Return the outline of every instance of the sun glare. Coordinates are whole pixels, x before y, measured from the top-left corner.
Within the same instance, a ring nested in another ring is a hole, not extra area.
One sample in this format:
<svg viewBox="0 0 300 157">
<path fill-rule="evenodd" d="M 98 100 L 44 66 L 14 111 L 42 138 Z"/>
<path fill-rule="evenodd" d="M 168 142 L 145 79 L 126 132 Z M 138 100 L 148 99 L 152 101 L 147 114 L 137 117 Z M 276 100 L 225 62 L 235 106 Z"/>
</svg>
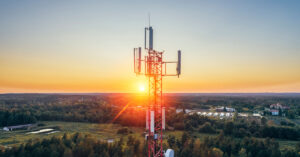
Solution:
<svg viewBox="0 0 300 157">
<path fill-rule="evenodd" d="M 139 86 L 139 91 L 141 92 L 145 92 L 145 85 L 141 84 Z"/>
</svg>

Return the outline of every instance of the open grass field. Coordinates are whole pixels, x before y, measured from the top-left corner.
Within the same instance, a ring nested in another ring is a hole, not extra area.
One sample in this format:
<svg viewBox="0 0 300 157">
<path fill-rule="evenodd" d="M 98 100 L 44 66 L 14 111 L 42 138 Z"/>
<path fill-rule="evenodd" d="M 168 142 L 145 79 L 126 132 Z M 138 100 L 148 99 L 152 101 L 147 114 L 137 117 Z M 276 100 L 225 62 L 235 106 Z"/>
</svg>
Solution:
<svg viewBox="0 0 300 157">
<path fill-rule="evenodd" d="M 118 124 L 100 124 L 92 123 L 70 122 L 48 121 L 39 122 L 46 125 L 42 126 L 38 126 L 29 130 L 24 130 L 6 131 L 0 130 L 0 145 L 10 147 L 16 145 L 21 144 L 31 139 L 31 140 L 49 138 L 53 136 L 63 136 L 64 133 L 75 133 L 79 132 L 83 134 L 90 134 L 100 140 L 104 140 L 111 139 L 117 140 L 122 137 L 125 139 L 130 135 L 141 140 L 145 139 L 144 138 L 144 129 L 136 127 L 128 127 L 131 133 L 126 135 L 117 134 L 118 129 L 122 128 L 122 126 Z M 55 128 L 56 131 L 60 131 L 52 134 L 43 133 L 33 134 L 28 134 L 29 132 L 44 129 L 48 129 L 51 128 Z M 167 131 L 165 134 L 166 136 L 173 135 L 178 138 L 182 136 L 183 131 Z M 196 134 L 195 136 L 199 138 L 204 138 L 204 134 Z"/>
<path fill-rule="evenodd" d="M 15 144 L 20 144 L 25 142 L 31 139 L 38 139 L 49 138 L 55 135 L 56 136 L 63 136 L 64 133 L 74 133 L 79 132 L 83 134 L 90 134 L 97 138 L 101 140 L 113 139 L 117 139 L 124 135 L 121 135 L 117 134 L 117 130 L 121 128 L 122 128 L 122 126 L 115 124 L 101 124 L 91 123 L 69 122 L 63 122 L 43 121 L 45 122 L 40 122 L 46 125 L 42 126 L 38 126 L 29 130 L 4 131 L 2 129 L 0 132 L 0 145 L 5 146 L 11 146 Z M 58 132 L 50 134 L 44 133 L 32 134 L 28 134 L 29 132 L 43 129 L 47 129 L 49 128 L 56 128 L 55 130 L 60 132 Z M 144 129 L 132 127 L 128 129 L 132 131 L 132 135 L 141 138 L 144 136 L 142 134 Z"/>
<path fill-rule="evenodd" d="M 63 136 L 64 133 L 75 133 L 79 132 L 83 134 L 90 134 L 100 140 L 105 140 L 112 139 L 117 140 L 122 137 L 125 139 L 130 135 L 141 140 L 145 139 L 144 138 L 144 129 L 136 127 L 128 127 L 131 133 L 126 135 L 117 134 L 118 129 L 122 128 L 122 126 L 117 124 L 100 124 L 92 123 L 70 122 L 47 121 L 39 122 L 45 125 L 43 126 L 38 126 L 29 130 L 4 131 L 1 128 L 0 133 L 0 146 L 10 147 L 24 143 L 29 140 L 42 139 L 46 138 L 50 138 L 53 136 Z M 290 147 L 295 147 L 297 141 L 278 140 L 281 148 L 282 149 Z M 50 134 L 44 133 L 32 134 L 28 134 L 29 132 L 44 129 L 48 129 L 53 127 L 55 131 L 60 131 Z M 192 136 L 201 140 L 202 140 L 207 136 L 214 137 L 218 134 L 206 134 L 194 132 Z M 166 131 L 165 136 L 172 135 L 178 138 L 182 137 L 183 131 Z"/>
</svg>

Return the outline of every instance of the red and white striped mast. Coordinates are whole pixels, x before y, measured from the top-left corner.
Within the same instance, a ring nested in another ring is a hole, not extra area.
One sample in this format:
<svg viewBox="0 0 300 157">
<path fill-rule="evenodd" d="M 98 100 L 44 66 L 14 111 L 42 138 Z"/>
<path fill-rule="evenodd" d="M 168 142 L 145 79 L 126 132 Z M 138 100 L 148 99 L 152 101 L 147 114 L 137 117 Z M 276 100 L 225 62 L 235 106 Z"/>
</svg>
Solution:
<svg viewBox="0 0 300 157">
<path fill-rule="evenodd" d="M 163 157 L 164 153 L 162 145 L 163 143 L 163 132 L 165 129 L 165 107 L 163 101 L 163 96 L 162 89 L 163 85 L 162 78 L 165 76 L 179 76 L 181 73 L 181 50 L 178 51 L 178 61 L 167 62 L 163 61 L 163 52 L 157 51 L 153 49 L 153 28 L 150 26 L 145 28 L 145 42 L 144 49 L 147 54 L 142 58 L 142 47 L 134 48 L 134 70 L 137 75 L 145 75 L 148 79 L 148 101 L 146 113 L 146 137 L 148 149 L 148 157 Z M 177 66 L 176 71 L 178 72 L 175 74 L 167 74 L 167 64 L 176 64 Z M 147 36 L 149 37 L 147 45 Z"/>
</svg>

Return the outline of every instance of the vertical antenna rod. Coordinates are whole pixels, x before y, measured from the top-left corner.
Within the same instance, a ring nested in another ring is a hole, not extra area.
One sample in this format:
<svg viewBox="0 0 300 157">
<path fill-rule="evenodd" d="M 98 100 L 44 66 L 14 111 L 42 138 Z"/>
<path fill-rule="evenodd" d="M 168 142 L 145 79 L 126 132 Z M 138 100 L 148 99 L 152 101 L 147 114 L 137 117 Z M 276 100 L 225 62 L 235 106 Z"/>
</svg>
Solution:
<svg viewBox="0 0 300 157">
<path fill-rule="evenodd" d="M 152 13 L 148 12 L 148 27 L 152 26 L 151 25 L 150 21 L 151 19 L 151 14 Z"/>
</svg>

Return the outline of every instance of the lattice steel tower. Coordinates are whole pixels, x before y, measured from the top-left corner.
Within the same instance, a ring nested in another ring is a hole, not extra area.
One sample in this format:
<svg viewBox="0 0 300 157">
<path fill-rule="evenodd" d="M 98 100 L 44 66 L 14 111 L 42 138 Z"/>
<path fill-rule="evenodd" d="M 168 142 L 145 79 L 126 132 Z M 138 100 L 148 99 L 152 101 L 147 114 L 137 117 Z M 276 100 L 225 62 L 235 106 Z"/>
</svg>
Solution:
<svg viewBox="0 0 300 157">
<path fill-rule="evenodd" d="M 167 62 L 163 60 L 163 52 L 157 51 L 153 49 L 153 28 L 150 26 L 145 28 L 145 40 L 144 51 L 148 54 L 142 57 L 142 47 L 134 48 L 134 72 L 138 75 L 145 75 L 148 79 L 148 93 L 148 101 L 146 113 L 146 137 L 148 149 L 148 157 L 164 157 L 164 151 L 162 146 L 163 138 L 163 132 L 165 129 L 165 106 L 164 106 L 162 89 L 163 85 L 162 78 L 165 76 L 179 76 L 181 73 L 181 52 L 182 51 L 178 50 L 178 61 L 171 61 Z M 177 64 L 176 73 L 172 74 L 167 74 L 167 64 Z M 147 36 L 149 37 L 148 42 L 147 41 Z"/>
</svg>

